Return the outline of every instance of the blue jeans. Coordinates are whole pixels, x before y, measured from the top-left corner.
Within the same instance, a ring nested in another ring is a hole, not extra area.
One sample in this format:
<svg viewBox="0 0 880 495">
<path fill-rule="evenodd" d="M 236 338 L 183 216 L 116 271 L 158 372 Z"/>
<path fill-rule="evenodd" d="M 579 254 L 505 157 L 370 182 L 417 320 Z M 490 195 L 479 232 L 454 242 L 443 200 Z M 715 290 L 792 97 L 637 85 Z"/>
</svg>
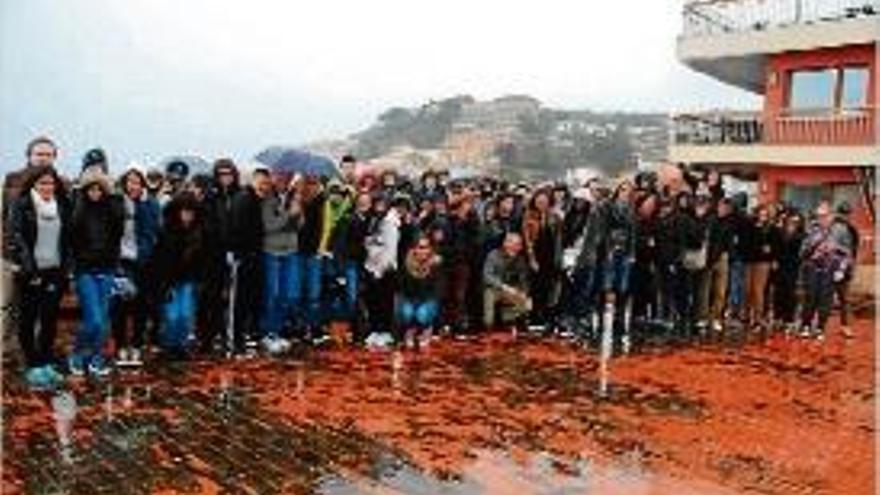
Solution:
<svg viewBox="0 0 880 495">
<path fill-rule="evenodd" d="M 618 294 L 628 294 L 629 290 L 632 261 L 627 253 L 621 250 L 616 250 L 609 255 L 604 264 L 603 269 L 603 287 L 605 291 L 612 291 Z"/>
<path fill-rule="evenodd" d="M 407 299 L 402 297 L 399 304 L 398 311 L 398 326 L 402 329 L 406 329 L 412 327 L 417 327 L 421 329 L 431 328 L 433 326 L 439 311 L 439 303 L 435 300 L 415 300 Z"/>
<path fill-rule="evenodd" d="M 294 266 L 291 278 L 291 289 L 293 296 L 294 306 L 299 312 L 297 319 L 303 324 L 313 328 L 318 326 L 322 320 L 321 316 L 321 294 L 322 260 L 320 256 L 296 253 L 294 257 Z"/>
<path fill-rule="evenodd" d="M 194 282 L 179 282 L 172 287 L 170 300 L 163 304 L 163 331 L 160 338 L 162 347 L 167 350 L 176 351 L 186 350 L 190 333 L 194 325 L 196 311 L 195 286 Z"/>
<path fill-rule="evenodd" d="M 745 301 L 745 280 L 746 266 L 744 261 L 731 259 L 729 269 L 729 290 L 728 303 L 730 307 L 737 310 L 741 309 Z"/>
<path fill-rule="evenodd" d="M 75 279 L 75 285 L 82 316 L 82 321 L 74 345 L 74 354 L 84 358 L 100 354 L 108 336 L 110 327 L 110 305 L 111 291 L 113 284 L 113 273 L 109 272 L 91 272 L 78 274 Z"/>
<path fill-rule="evenodd" d="M 281 335 L 287 319 L 290 315 L 295 301 L 294 285 L 296 277 L 296 255 L 292 254 L 282 255 L 277 255 L 269 253 L 263 253 L 264 280 L 262 329 L 264 336 L 277 337 Z"/>
</svg>

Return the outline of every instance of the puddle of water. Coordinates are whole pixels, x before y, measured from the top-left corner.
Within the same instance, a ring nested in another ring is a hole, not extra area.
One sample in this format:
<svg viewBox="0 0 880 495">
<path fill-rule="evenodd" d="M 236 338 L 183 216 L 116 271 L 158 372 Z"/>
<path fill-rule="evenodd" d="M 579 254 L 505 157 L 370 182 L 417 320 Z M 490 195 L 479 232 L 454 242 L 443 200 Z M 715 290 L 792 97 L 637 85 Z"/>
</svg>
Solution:
<svg viewBox="0 0 880 495">
<path fill-rule="evenodd" d="M 407 464 L 396 465 L 374 478 L 345 478 L 335 475 L 322 479 L 315 490 L 322 495 L 376 494 L 451 495 L 511 494 L 522 495 L 577 494 L 637 494 L 734 495 L 732 491 L 707 482 L 678 480 L 653 473 L 642 467 L 637 452 L 615 464 L 604 464 L 592 461 L 585 457 L 574 461 L 564 461 L 545 453 L 535 454 L 523 460 L 516 460 L 504 451 L 481 450 L 474 453 L 474 459 L 457 475 L 427 473 Z"/>
</svg>

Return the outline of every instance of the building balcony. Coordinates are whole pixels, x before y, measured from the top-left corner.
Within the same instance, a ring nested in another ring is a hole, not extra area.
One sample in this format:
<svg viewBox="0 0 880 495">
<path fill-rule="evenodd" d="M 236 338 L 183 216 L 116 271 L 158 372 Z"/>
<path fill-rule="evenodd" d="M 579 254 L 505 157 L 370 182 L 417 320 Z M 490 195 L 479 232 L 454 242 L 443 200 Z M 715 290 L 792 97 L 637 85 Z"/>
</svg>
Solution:
<svg viewBox="0 0 880 495">
<path fill-rule="evenodd" d="M 693 0 L 684 4 L 684 15 L 683 38 L 720 35 L 734 33 L 760 32 L 777 28 L 869 18 L 875 18 L 880 12 L 880 3 L 876 0 Z"/>
<path fill-rule="evenodd" d="M 677 49 L 679 59 L 692 68 L 722 81 L 756 93 L 763 94 L 767 56 L 781 53 L 875 43 L 880 37 L 877 25 L 880 20 L 880 0 L 692 0 L 685 2 L 683 13 L 683 30 L 678 38 Z"/>
<path fill-rule="evenodd" d="M 880 158 L 880 150 L 877 146 L 876 108 L 835 110 L 823 110 L 789 112 L 777 115 L 766 115 L 760 112 L 714 112 L 694 114 L 679 114 L 672 118 L 670 160 L 676 162 L 713 164 L 772 164 L 809 166 L 862 165 L 876 164 Z"/>
</svg>

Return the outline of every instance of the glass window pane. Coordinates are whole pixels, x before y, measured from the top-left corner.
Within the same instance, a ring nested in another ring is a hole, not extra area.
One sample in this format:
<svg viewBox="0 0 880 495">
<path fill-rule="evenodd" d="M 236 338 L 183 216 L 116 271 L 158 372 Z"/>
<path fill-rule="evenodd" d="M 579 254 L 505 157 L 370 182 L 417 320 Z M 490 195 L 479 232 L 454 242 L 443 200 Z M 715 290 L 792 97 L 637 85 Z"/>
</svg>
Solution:
<svg viewBox="0 0 880 495">
<path fill-rule="evenodd" d="M 853 208 L 857 206 L 861 201 L 861 192 L 859 184 L 847 184 L 842 183 L 838 184 L 833 184 L 831 197 L 832 201 L 832 206 L 836 209 L 841 203 L 846 202 Z"/>
<path fill-rule="evenodd" d="M 823 197 L 824 188 L 823 185 L 808 185 L 782 184 L 781 198 L 790 206 L 802 211 L 809 211 L 815 208 Z"/>
<path fill-rule="evenodd" d="M 825 70 L 797 71 L 792 73 L 791 79 L 789 107 L 793 109 L 825 109 L 834 107 L 834 92 L 836 71 L 832 69 Z"/>
<path fill-rule="evenodd" d="M 866 106 L 867 102 L 868 78 L 868 69 L 864 67 L 852 67 L 843 69 L 843 82 L 841 98 L 841 108 L 858 108 Z"/>
</svg>

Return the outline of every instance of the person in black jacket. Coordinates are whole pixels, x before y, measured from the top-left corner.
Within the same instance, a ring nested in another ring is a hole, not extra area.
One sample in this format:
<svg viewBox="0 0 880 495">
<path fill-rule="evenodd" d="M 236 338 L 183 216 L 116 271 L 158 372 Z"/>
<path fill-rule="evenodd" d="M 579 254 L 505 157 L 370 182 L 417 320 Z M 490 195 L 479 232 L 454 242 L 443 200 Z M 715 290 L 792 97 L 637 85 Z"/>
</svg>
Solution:
<svg viewBox="0 0 880 495">
<path fill-rule="evenodd" d="M 778 264 L 777 272 L 774 282 L 775 287 L 774 294 L 774 317 L 791 330 L 796 328 L 795 315 L 797 304 L 796 290 L 801 268 L 801 261 L 800 256 L 801 248 L 805 235 L 803 218 L 797 214 L 788 214 L 786 218 L 776 259 Z"/>
<path fill-rule="evenodd" d="M 468 313 L 468 288 L 471 282 L 473 273 L 473 261 L 479 254 L 479 227 L 471 198 L 462 197 L 451 200 L 449 223 L 442 252 L 445 256 L 443 261 L 445 273 L 444 318 L 445 323 L 451 326 L 455 335 L 464 336 L 471 330 L 469 318 L 473 315 Z"/>
<path fill-rule="evenodd" d="M 673 297 L 675 308 L 673 322 L 678 337 L 688 340 L 693 337 L 696 323 L 697 276 L 701 268 L 697 265 L 692 265 L 685 261 L 686 256 L 690 256 L 700 249 L 705 238 L 705 226 L 697 219 L 694 207 L 694 198 L 690 193 L 682 192 L 676 198 L 676 210 L 672 224 L 673 235 L 678 249 L 674 272 Z"/>
<path fill-rule="evenodd" d="M 216 310 L 226 305 L 224 294 L 229 281 L 229 271 L 234 245 L 234 224 L 233 219 L 235 199 L 240 192 L 239 173 L 233 160 L 226 158 L 216 160 L 213 167 L 213 184 L 203 203 L 203 222 L 206 237 L 205 248 L 204 276 L 200 285 L 198 312 L 199 345 L 203 353 L 212 350 L 217 336 L 222 334 L 224 323 L 224 312 Z"/>
<path fill-rule="evenodd" d="M 656 270 L 658 285 L 658 316 L 660 320 L 671 322 L 675 317 L 675 288 L 682 248 L 679 240 L 675 234 L 674 224 L 676 219 L 675 205 L 672 199 L 662 198 L 660 203 L 655 234 L 656 260 Z"/>
<path fill-rule="evenodd" d="M 732 203 L 729 199 L 723 198 L 718 201 L 715 215 L 710 223 L 709 230 L 707 261 L 708 293 L 708 317 L 711 323 L 712 330 L 716 333 L 723 331 L 724 311 L 728 297 L 729 267 L 735 228 Z"/>
<path fill-rule="evenodd" d="M 764 328 L 765 302 L 765 296 L 771 270 L 776 256 L 775 249 L 775 242 L 777 238 L 775 234 L 775 228 L 771 221 L 770 212 L 767 206 L 763 205 L 756 210 L 755 218 L 749 230 L 747 246 L 746 282 L 747 294 L 746 306 L 749 311 L 745 318 L 749 328 Z"/>
<path fill-rule="evenodd" d="M 188 340 L 194 329 L 196 314 L 196 285 L 201 275 L 203 266 L 203 249 L 204 237 L 200 215 L 201 209 L 195 196 L 190 193 L 181 193 L 171 199 L 165 210 L 166 220 L 164 229 L 161 233 L 157 244 L 154 265 L 159 280 L 158 291 L 162 303 L 163 319 L 163 327 L 160 333 L 160 344 L 167 357 L 173 359 L 186 359 L 188 350 Z"/>
<path fill-rule="evenodd" d="M 64 193 L 62 183 L 55 169 L 50 166 L 35 167 L 27 181 L 23 185 L 23 194 L 9 205 L 8 235 L 9 243 L 8 256 L 20 269 L 15 275 L 14 286 L 18 293 L 17 328 L 18 340 L 24 354 L 26 370 L 26 380 L 31 386 L 40 388 L 59 384 L 63 379 L 54 367 L 54 347 L 60 302 L 66 283 L 66 271 L 70 263 L 69 234 L 71 218 L 70 206 Z M 40 331 L 36 332 L 38 320 Z"/>
<path fill-rule="evenodd" d="M 124 227 L 124 210 L 120 198 L 112 195 L 109 178 L 97 167 L 92 167 L 80 176 L 80 194 L 75 202 L 72 216 L 71 241 L 75 272 L 75 283 L 82 319 L 69 362 L 69 369 L 74 376 L 83 376 L 87 367 L 90 374 L 99 377 L 107 375 L 110 371 L 105 365 L 102 353 L 110 328 L 110 302 L 115 272 L 119 265 L 121 241 Z"/>
<path fill-rule="evenodd" d="M 269 169 L 259 168 L 252 172 L 251 186 L 242 188 L 234 197 L 232 207 L 232 221 L 230 239 L 230 247 L 234 254 L 232 264 L 235 275 L 230 296 L 234 298 L 232 315 L 233 323 L 233 353 L 242 355 L 246 349 L 246 341 L 256 342 L 259 333 L 262 304 L 263 269 L 261 256 L 262 252 L 263 232 L 261 201 L 268 196 L 272 188 Z"/>
<path fill-rule="evenodd" d="M 631 315 L 630 278 L 635 259 L 636 235 L 636 223 L 631 201 L 634 191 L 634 185 L 627 179 L 618 184 L 606 209 L 606 233 L 604 247 L 604 261 L 602 266 L 603 278 L 603 296 L 606 314 L 612 310 L 610 324 L 623 331 L 614 332 L 615 338 L 622 337 L 624 352 L 629 352 L 630 342 L 630 319 Z"/>
<path fill-rule="evenodd" d="M 636 205 L 636 232 L 635 261 L 632 279 L 633 309 L 633 320 L 645 323 L 657 317 L 657 233 L 659 197 L 655 194 L 649 194 L 639 199 Z"/>
<path fill-rule="evenodd" d="M 322 327 L 323 315 L 321 309 L 322 281 L 322 265 L 323 259 L 319 252 L 324 219 L 324 208 L 326 196 L 319 178 L 314 176 L 307 176 L 301 181 L 297 195 L 301 203 L 302 223 L 299 232 L 296 259 L 297 273 L 294 283 L 295 308 L 299 308 L 298 323 L 304 339 L 317 343 L 323 340 L 324 336 Z"/>
</svg>

